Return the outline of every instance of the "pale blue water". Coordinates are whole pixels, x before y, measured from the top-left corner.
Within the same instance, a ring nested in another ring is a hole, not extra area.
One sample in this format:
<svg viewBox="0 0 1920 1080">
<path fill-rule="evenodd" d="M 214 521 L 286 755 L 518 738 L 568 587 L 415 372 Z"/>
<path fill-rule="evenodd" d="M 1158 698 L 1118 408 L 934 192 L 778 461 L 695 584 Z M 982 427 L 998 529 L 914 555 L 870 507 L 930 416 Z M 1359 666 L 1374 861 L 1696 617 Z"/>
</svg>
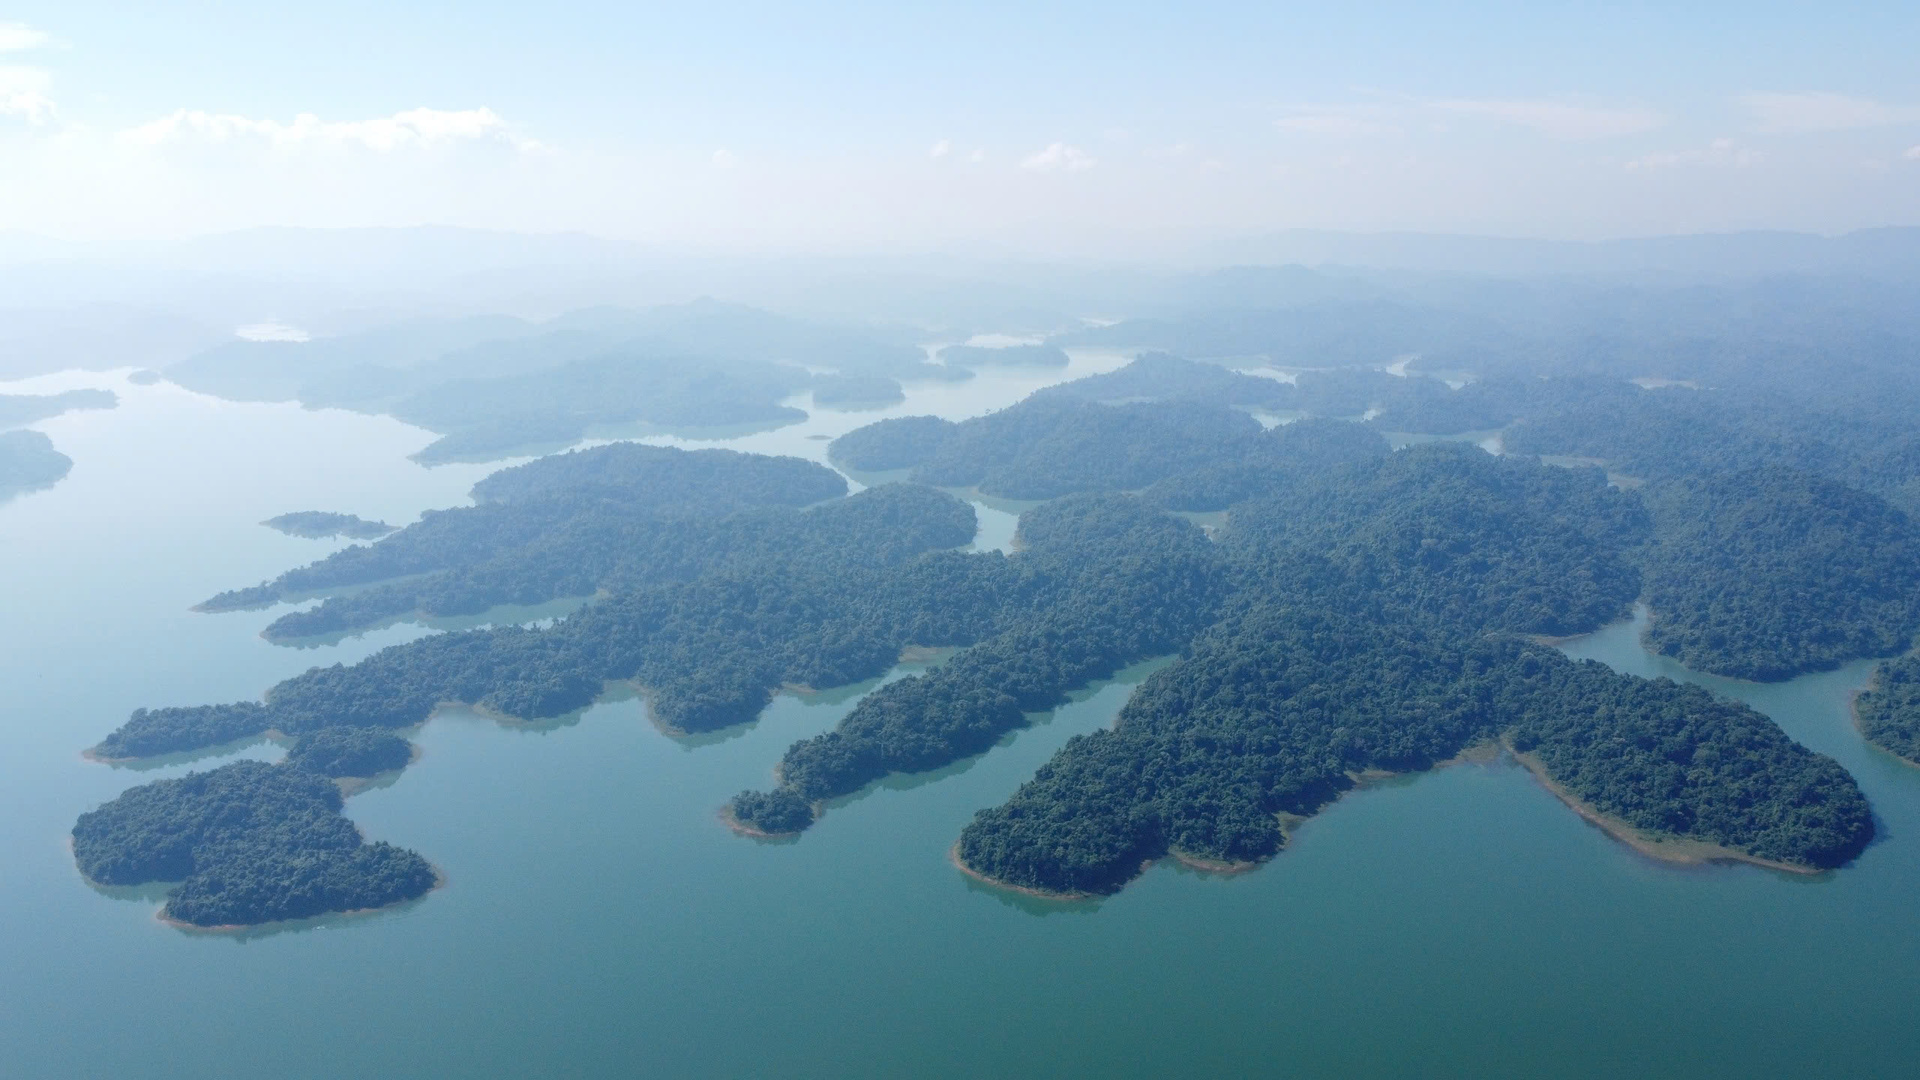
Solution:
<svg viewBox="0 0 1920 1080">
<path fill-rule="evenodd" d="M 432 437 L 389 421 L 288 407 L 226 405 L 173 390 L 76 375 L 30 386 L 114 385 L 125 405 L 39 424 L 77 464 L 62 485 L 0 506 L 0 679 L 10 692 L 0 731 L 0 1074 L 11 1077 L 927 1076 L 1909 1076 L 1920 1049 L 1920 772 L 1862 745 L 1844 711 L 1867 665 L 1774 686 L 1696 680 L 1751 702 L 1856 775 L 1879 813 L 1883 836 L 1854 866 L 1813 880 L 1744 867 L 1676 868 L 1648 861 L 1589 827 L 1512 765 L 1459 766 L 1354 793 L 1299 830 L 1290 850 L 1250 875 L 1219 879 L 1164 864 L 1099 904 L 1040 904 L 975 885 L 946 862 L 947 848 L 975 810 L 1001 802 L 1071 734 L 1108 724 L 1142 670 L 1100 688 L 979 758 L 849 799 L 796 843 L 753 843 L 720 827 L 714 811 L 740 787 L 762 786 L 789 741 L 832 726 L 859 692 L 780 698 L 756 724 L 704 740 L 670 740 L 646 723 L 636 700 L 607 701 L 547 730 L 507 729 L 461 712 L 436 718 L 419 735 L 425 757 L 396 781 L 347 804 L 369 836 L 417 848 L 447 871 L 448 887 L 405 909 L 239 938 L 190 936 L 154 921 L 154 898 L 109 898 L 81 883 L 64 842 L 75 816 L 133 784 L 190 768 L 110 769 L 77 756 L 136 705 L 237 700 L 314 663 L 344 662 L 426 630 L 406 624 L 307 651 L 272 647 L 255 636 L 279 611 L 195 616 L 188 604 L 330 551 L 252 524 L 287 509 L 329 509 L 405 523 L 426 507 L 458 504 L 483 465 L 423 470 L 403 460 Z M 1666 672 L 1623 625 L 1567 646 L 1639 674 Z"/>
</svg>

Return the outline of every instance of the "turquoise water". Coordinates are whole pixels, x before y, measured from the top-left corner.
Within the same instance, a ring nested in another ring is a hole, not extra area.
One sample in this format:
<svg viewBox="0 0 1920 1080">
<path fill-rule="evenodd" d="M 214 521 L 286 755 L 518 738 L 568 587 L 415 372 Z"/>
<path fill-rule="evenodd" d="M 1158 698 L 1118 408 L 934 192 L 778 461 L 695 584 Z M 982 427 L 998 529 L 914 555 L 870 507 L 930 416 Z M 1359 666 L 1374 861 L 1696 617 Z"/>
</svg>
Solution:
<svg viewBox="0 0 1920 1080">
<path fill-rule="evenodd" d="M 1693 677 L 1640 651 L 1631 622 L 1566 646 L 1638 674 L 1676 674 L 1748 701 L 1854 772 L 1880 815 L 1882 838 L 1853 866 L 1812 880 L 1743 866 L 1675 867 L 1650 862 L 1582 822 L 1512 764 L 1462 765 L 1353 793 L 1299 830 L 1289 851 L 1251 874 L 1218 878 L 1162 863 L 1118 896 L 1084 905 L 1036 902 L 976 885 L 947 863 L 947 848 L 975 810 L 1001 802 L 1070 735 L 1108 724 L 1145 667 L 1095 689 L 977 759 L 847 799 L 797 842 L 754 842 L 726 831 L 714 814 L 735 790 L 759 786 L 791 740 L 830 727 L 867 688 L 777 699 L 758 723 L 696 741 L 660 735 L 633 699 L 608 700 L 552 726 L 511 729 L 456 711 L 421 729 L 422 759 L 393 782 L 348 801 L 367 835 L 416 848 L 446 870 L 449 886 L 404 909 L 225 938 L 181 933 L 154 920 L 155 896 L 107 896 L 80 882 L 64 842 L 75 816 L 131 785 L 196 766 L 110 769 L 77 756 L 135 706 L 249 698 L 282 677 L 427 632 L 408 623 L 311 649 L 273 648 L 256 635 L 280 610 L 201 616 L 186 607 L 217 590 L 261 579 L 337 545 L 285 537 L 253 523 L 289 509 L 332 509 L 403 523 L 427 507 L 458 504 L 484 465 L 420 469 L 404 460 L 433 437 L 390 421 L 293 407 L 227 404 L 111 376 L 61 376 L 0 390 L 112 385 L 124 406 L 38 424 L 77 464 L 59 487 L 0 505 L 4 753 L 0 751 L 0 1074 L 10 1077 L 943 1076 L 1907 1076 L 1920 1052 L 1920 772 L 1865 747 L 1844 709 L 1867 664 L 1770 687 Z M 993 407 L 988 383 L 965 408 Z"/>
</svg>

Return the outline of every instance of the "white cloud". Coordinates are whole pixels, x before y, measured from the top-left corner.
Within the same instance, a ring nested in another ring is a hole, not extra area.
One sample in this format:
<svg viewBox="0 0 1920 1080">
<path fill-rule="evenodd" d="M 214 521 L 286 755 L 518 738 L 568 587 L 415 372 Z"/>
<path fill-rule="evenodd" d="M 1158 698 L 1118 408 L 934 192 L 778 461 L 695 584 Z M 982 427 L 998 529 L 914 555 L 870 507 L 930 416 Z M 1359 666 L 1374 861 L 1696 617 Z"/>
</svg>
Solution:
<svg viewBox="0 0 1920 1080">
<path fill-rule="evenodd" d="M 986 152 L 984 148 L 976 148 L 969 157 L 969 161 L 974 164 L 978 164 L 983 163 L 986 159 Z"/>
<path fill-rule="evenodd" d="M 364 121 L 329 122 L 305 112 L 288 124 L 233 115 L 183 109 L 121 133 L 121 140 L 137 145 L 154 146 L 191 140 L 218 143 L 255 139 L 283 148 L 309 144 L 357 144 L 378 152 L 389 152 L 399 148 L 465 140 L 492 139 L 507 142 L 524 151 L 542 150 L 540 143 L 516 137 L 501 117 L 485 107 L 467 110 L 442 110 L 418 108 Z"/>
<path fill-rule="evenodd" d="M 1752 113 L 1761 130 L 1773 133 L 1798 133 L 1863 129 L 1920 123 L 1920 106 L 1898 106 L 1832 93 L 1755 93 L 1736 99 Z"/>
<path fill-rule="evenodd" d="M 1740 145 L 1730 138 L 1717 138 L 1703 148 L 1682 151 L 1653 153 L 1626 162 L 1625 167 L 1632 171 L 1645 171 L 1684 166 L 1709 166 L 1743 168 L 1759 162 L 1763 156 L 1757 151 Z"/>
<path fill-rule="evenodd" d="M 19 22 L 0 22 L 0 52 L 29 50 L 46 46 L 51 43 L 50 35 Z"/>
<path fill-rule="evenodd" d="M 1449 99 L 1430 102 L 1427 107 L 1444 113 L 1485 117 L 1532 129 L 1555 138 L 1577 140 L 1613 137 L 1648 131 L 1665 124 L 1665 116 L 1650 109 L 1635 107 L 1609 107 L 1554 101 Z"/>
<path fill-rule="evenodd" d="M 735 166 L 738 160 L 737 156 L 725 148 L 715 150 L 712 156 L 712 163 L 716 168 L 729 169 Z"/>
<path fill-rule="evenodd" d="M 1060 142 L 1056 142 L 1022 160 L 1020 167 L 1026 170 L 1045 173 L 1060 171 L 1075 172 L 1092 168 L 1098 161 L 1076 147 Z"/>
<path fill-rule="evenodd" d="M 1915 161 L 1920 161 L 1920 145 L 1916 145 L 1906 150 L 1903 155 L 1906 160 Z"/>
<path fill-rule="evenodd" d="M 1477 117 L 1531 129 L 1555 138 L 1577 140 L 1612 137 L 1642 132 L 1664 125 L 1666 116 L 1647 108 L 1606 106 L 1554 100 L 1440 99 L 1382 103 L 1321 104 L 1289 106 L 1273 122 L 1277 129 L 1287 133 L 1346 138 L 1403 134 L 1416 125 L 1440 135 L 1449 131 L 1449 118 Z"/>
<path fill-rule="evenodd" d="M 1353 105 L 1312 105 L 1288 107 L 1284 115 L 1274 121 L 1276 128 L 1288 132 L 1313 135 L 1351 137 L 1399 133 L 1403 129 L 1393 121 L 1403 111 L 1380 105 L 1357 104 Z"/>
<path fill-rule="evenodd" d="M 55 103 L 45 94 L 51 83 L 48 73 L 38 68 L 10 66 L 0 66 L 0 115 L 24 116 L 29 123 L 37 125 L 45 123 L 57 114 Z"/>
<path fill-rule="evenodd" d="M 929 150 L 929 157 L 938 159 L 947 157 L 952 151 L 951 141 L 943 138 L 937 141 Z"/>
</svg>

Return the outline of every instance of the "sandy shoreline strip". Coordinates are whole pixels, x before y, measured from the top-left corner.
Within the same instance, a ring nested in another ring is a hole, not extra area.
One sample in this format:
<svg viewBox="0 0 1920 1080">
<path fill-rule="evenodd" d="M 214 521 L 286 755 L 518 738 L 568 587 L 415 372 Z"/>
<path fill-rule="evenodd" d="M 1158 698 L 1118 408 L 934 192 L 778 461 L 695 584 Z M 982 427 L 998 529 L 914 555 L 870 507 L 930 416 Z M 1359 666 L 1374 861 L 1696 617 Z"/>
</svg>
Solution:
<svg viewBox="0 0 1920 1080">
<path fill-rule="evenodd" d="M 1063 902 L 1072 902 L 1097 899 L 1096 894 L 1081 892 L 1060 892 L 1012 884 L 982 873 L 967 865 L 960 857 L 958 840 L 948 850 L 948 860 L 954 867 L 967 876 L 985 885 L 1039 899 Z"/>
<path fill-rule="evenodd" d="M 1506 751 L 1546 789 L 1585 820 L 1644 856 L 1663 862 L 1682 865 L 1701 865 L 1719 863 L 1744 863 L 1808 876 L 1826 873 L 1822 869 L 1767 859 L 1710 842 L 1680 838 L 1668 838 L 1651 834 L 1615 817 L 1602 813 L 1567 790 L 1549 776 L 1543 764 L 1535 756 L 1515 751 L 1508 743 Z"/>
<path fill-rule="evenodd" d="M 739 835 L 760 839 L 781 839 L 801 836 L 801 831 L 781 832 L 770 832 L 741 822 L 733 813 L 730 805 L 722 805 L 716 813 L 716 817 L 730 830 Z"/>
</svg>

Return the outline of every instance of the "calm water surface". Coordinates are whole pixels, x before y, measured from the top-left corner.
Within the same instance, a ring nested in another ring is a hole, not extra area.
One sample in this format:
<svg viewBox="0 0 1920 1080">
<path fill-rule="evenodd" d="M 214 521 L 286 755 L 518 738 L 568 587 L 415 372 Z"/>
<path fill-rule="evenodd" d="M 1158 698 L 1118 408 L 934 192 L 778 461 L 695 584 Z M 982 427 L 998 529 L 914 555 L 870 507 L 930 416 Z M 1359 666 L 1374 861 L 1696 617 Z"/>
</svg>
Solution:
<svg viewBox="0 0 1920 1080">
<path fill-rule="evenodd" d="M 757 723 L 701 740 L 670 740 L 646 723 L 636 700 L 607 700 L 556 725 L 509 729 L 458 711 L 425 726 L 419 764 L 347 805 L 369 836 L 416 848 L 446 870 L 450 886 L 405 909 L 236 937 L 192 936 L 155 922 L 155 897 L 106 896 L 80 882 L 64 840 L 76 815 L 134 784 L 210 763 L 115 770 L 78 756 L 137 705 L 239 700 L 314 663 L 344 662 L 428 631 L 405 624 L 310 650 L 272 647 L 256 635 L 280 610 L 204 616 L 186 609 L 214 591 L 259 580 L 338 546 L 286 537 L 253 524 L 288 509 L 342 510 L 402 524 L 426 508 L 457 504 L 488 465 L 422 469 L 403 460 L 433 436 L 382 418 L 215 401 L 173 388 L 77 374 L 0 387 L 1 392 L 105 384 L 123 393 L 123 407 L 40 423 L 77 465 L 57 488 L 0 504 L 5 749 L 0 754 L 0 1074 L 10 1077 L 933 1076 L 1909 1076 L 1920 1053 L 1920 772 L 1862 745 L 1845 712 L 1867 664 L 1771 687 L 1697 677 L 1645 654 L 1629 622 L 1566 646 L 1626 671 L 1688 679 L 1749 702 L 1856 775 L 1880 815 L 1882 838 L 1852 867 L 1812 880 L 1745 867 L 1676 868 L 1650 862 L 1587 826 L 1512 765 L 1459 766 L 1357 792 L 1302 828 L 1290 850 L 1253 874 L 1220 879 L 1161 864 L 1120 895 L 1094 904 L 1039 904 L 975 885 L 948 864 L 945 851 L 975 810 L 1002 801 L 1069 736 L 1107 724 L 1149 664 L 1091 691 L 979 758 L 845 800 L 797 843 L 755 843 L 725 831 L 714 812 L 737 789 L 762 785 L 789 741 L 830 727 L 871 685 L 776 701 Z M 728 445 L 822 458 L 823 439 L 881 414 L 982 412 L 1059 376 L 1012 372 L 914 392 L 915 401 L 877 414 L 832 413 Z M 1005 546 L 1015 507 L 987 521 L 979 547 Z M 1073 375 L 1114 361 L 1081 356 Z"/>
</svg>

